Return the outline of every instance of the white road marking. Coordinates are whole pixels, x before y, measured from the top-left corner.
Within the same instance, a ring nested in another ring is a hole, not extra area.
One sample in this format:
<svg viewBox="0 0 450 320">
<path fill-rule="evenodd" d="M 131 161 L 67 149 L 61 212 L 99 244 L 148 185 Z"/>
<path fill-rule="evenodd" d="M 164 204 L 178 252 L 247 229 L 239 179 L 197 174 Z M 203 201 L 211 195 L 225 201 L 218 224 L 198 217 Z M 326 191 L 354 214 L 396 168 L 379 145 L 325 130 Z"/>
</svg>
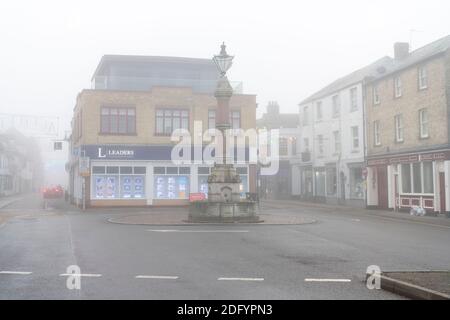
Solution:
<svg viewBox="0 0 450 320">
<path fill-rule="evenodd" d="M 362 221 L 359 219 L 351 219 L 351 221 L 358 222 Z"/>
<path fill-rule="evenodd" d="M 179 278 L 178 276 L 164 276 L 146 275 L 139 275 L 134 278 L 139 279 L 160 279 L 175 280 Z"/>
<path fill-rule="evenodd" d="M 18 275 L 30 275 L 33 273 L 31 272 L 14 271 L 0 271 L 0 274 Z"/>
<path fill-rule="evenodd" d="M 304 281 L 307 282 L 351 282 L 351 279 L 335 279 L 317 278 L 305 278 Z"/>
<path fill-rule="evenodd" d="M 264 281 L 264 278 L 231 278 L 221 277 L 216 280 L 220 281 Z"/>
<path fill-rule="evenodd" d="M 157 229 L 153 230 L 148 230 L 146 231 L 155 232 L 161 232 L 166 233 L 170 232 L 189 233 L 246 233 L 250 231 L 246 230 L 164 230 Z"/>
<path fill-rule="evenodd" d="M 65 274 L 60 274 L 60 276 L 65 276 L 82 277 L 100 277 L 103 275 L 101 274 L 83 274 L 67 273 L 63 273 Z"/>
</svg>

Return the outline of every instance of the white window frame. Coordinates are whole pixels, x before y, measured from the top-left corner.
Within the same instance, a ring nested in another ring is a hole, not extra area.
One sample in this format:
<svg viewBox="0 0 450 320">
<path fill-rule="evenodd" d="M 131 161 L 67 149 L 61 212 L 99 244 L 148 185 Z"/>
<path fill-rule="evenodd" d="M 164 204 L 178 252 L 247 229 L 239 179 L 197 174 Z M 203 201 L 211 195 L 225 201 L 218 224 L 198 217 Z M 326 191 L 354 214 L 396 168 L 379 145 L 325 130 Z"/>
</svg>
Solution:
<svg viewBox="0 0 450 320">
<path fill-rule="evenodd" d="M 359 126 L 351 126 L 350 131 L 351 129 L 352 145 L 352 150 L 355 151 L 359 150 L 360 146 L 359 131 Z M 355 137 L 355 133 L 354 129 L 356 128 L 357 134 Z M 355 141 L 356 141 L 358 145 L 356 148 L 355 145 Z"/>
<path fill-rule="evenodd" d="M 381 145 L 380 128 L 380 122 L 379 120 L 375 120 L 373 123 L 373 127 L 374 143 L 375 146 L 379 146 Z"/>
<path fill-rule="evenodd" d="M 435 169 L 435 163 L 431 161 L 425 161 L 427 162 L 431 162 L 432 164 L 433 180 L 433 188 L 434 192 L 432 193 L 426 193 L 424 192 L 425 188 L 424 177 L 424 162 L 420 162 L 421 185 L 421 187 L 422 193 L 414 193 L 414 171 L 413 164 L 415 163 L 406 163 L 399 165 L 400 169 L 400 179 L 399 184 L 401 192 L 401 194 L 408 195 L 422 195 L 433 196 L 435 191 L 435 185 L 434 187 L 435 179 L 434 175 Z M 409 165 L 410 167 L 410 172 L 411 192 L 409 193 L 403 191 L 403 171 L 402 173 L 403 168 L 402 165 Z"/>
<path fill-rule="evenodd" d="M 425 138 L 429 138 L 429 119 L 427 107 L 419 110 L 419 126 L 420 138 L 424 139 Z"/>
<path fill-rule="evenodd" d="M 418 84 L 419 90 L 423 90 L 428 88 L 428 72 L 426 66 L 420 66 L 418 69 Z"/>
<path fill-rule="evenodd" d="M 401 97 L 403 92 L 402 91 L 402 83 L 401 78 L 402 77 L 398 76 L 394 78 L 394 96 L 395 98 L 399 98 Z"/>
<path fill-rule="evenodd" d="M 333 118 L 337 118 L 340 117 L 340 97 L 337 93 L 336 95 L 332 96 L 332 114 Z"/>
<path fill-rule="evenodd" d="M 404 140 L 404 131 L 403 122 L 403 118 L 402 114 L 399 114 L 394 117 L 395 121 L 395 141 L 398 142 L 403 142 Z"/>
<path fill-rule="evenodd" d="M 372 89 L 373 99 L 374 106 L 375 105 L 379 105 L 381 102 L 379 94 L 378 85 L 374 85 Z"/>
</svg>

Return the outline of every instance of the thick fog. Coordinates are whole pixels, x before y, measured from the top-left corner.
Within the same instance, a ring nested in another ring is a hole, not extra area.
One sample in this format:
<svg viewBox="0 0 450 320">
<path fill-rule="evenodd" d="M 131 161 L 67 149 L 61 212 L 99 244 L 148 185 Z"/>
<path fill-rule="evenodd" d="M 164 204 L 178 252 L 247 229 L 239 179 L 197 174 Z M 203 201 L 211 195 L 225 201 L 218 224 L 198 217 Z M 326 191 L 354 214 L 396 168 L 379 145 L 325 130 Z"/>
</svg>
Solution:
<svg viewBox="0 0 450 320">
<path fill-rule="evenodd" d="M 300 101 L 330 82 L 385 55 L 392 55 L 392 44 L 396 41 L 410 41 L 413 49 L 446 35 L 450 32 L 450 3 L 446 1 L 276 1 L 151 1 L 44 1 L 3 1 L 0 5 L 0 37 L 1 41 L 0 60 L 0 113 L 54 116 L 59 118 L 58 138 L 63 138 L 65 130 L 70 129 L 70 120 L 77 93 L 90 86 L 90 79 L 102 55 L 107 54 L 124 54 L 178 56 L 207 58 L 216 53 L 222 40 L 227 43 L 229 52 L 236 56 L 229 76 L 231 80 L 243 81 L 245 93 L 257 93 L 260 116 L 269 100 L 278 100 L 282 112 L 296 112 Z"/>
</svg>

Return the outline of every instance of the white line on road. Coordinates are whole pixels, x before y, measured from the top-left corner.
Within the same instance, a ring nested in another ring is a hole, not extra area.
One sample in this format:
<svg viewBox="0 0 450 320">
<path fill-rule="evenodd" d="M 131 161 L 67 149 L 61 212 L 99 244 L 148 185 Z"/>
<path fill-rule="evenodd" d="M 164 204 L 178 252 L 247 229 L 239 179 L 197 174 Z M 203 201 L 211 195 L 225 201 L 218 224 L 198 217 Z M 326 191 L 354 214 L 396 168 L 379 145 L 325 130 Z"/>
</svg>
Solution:
<svg viewBox="0 0 450 320">
<path fill-rule="evenodd" d="M 178 276 L 164 276 L 146 275 L 139 275 L 134 278 L 139 279 L 160 279 L 175 280 L 179 278 Z"/>
<path fill-rule="evenodd" d="M 60 276 L 65 276 L 82 277 L 100 277 L 103 275 L 101 274 L 83 274 L 67 273 L 63 273 L 65 274 L 60 274 Z"/>
<path fill-rule="evenodd" d="M 359 219 L 351 219 L 351 221 L 358 222 L 362 221 Z"/>
<path fill-rule="evenodd" d="M 231 278 L 221 277 L 216 280 L 220 281 L 264 281 L 264 278 Z"/>
<path fill-rule="evenodd" d="M 32 274 L 32 272 L 28 272 L 16 271 L 0 271 L 0 274 L 18 275 L 28 275 Z"/>
<path fill-rule="evenodd" d="M 307 278 L 303 281 L 308 282 L 351 282 L 351 279 L 335 279 L 311 278 Z"/>
<path fill-rule="evenodd" d="M 153 230 L 148 230 L 146 231 L 155 232 L 160 232 L 167 233 L 171 232 L 186 233 L 246 233 L 250 231 L 246 230 L 164 230 L 157 229 Z"/>
</svg>

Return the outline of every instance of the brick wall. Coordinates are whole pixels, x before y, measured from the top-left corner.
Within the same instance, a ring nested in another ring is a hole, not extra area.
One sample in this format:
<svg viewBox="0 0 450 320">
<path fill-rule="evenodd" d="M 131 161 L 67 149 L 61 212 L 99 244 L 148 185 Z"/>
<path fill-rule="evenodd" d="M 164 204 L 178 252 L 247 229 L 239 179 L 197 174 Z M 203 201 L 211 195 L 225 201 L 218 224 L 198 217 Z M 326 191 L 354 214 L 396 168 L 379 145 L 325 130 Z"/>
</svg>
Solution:
<svg viewBox="0 0 450 320">
<path fill-rule="evenodd" d="M 189 109 L 190 130 L 195 120 L 203 121 L 203 129 L 206 130 L 208 125 L 208 110 L 216 108 L 217 103 L 214 96 L 203 94 L 194 94 L 190 88 L 168 88 L 158 87 L 146 92 L 117 91 L 101 90 L 84 90 L 79 94 L 74 112 L 74 116 L 82 110 L 82 136 L 74 145 L 85 144 L 170 144 L 170 137 L 155 135 L 155 111 L 157 107 L 171 108 L 169 107 Z M 128 106 L 136 108 L 136 135 L 100 135 L 100 114 L 102 106 Z M 234 95 L 230 102 L 230 110 L 241 110 L 241 128 L 247 129 L 256 127 L 256 95 Z"/>
<path fill-rule="evenodd" d="M 449 143 L 448 130 L 448 111 L 446 93 L 446 59 L 441 55 L 425 62 L 410 67 L 395 74 L 386 77 L 372 84 L 367 85 L 367 120 L 368 156 L 388 153 L 405 151 L 425 149 L 435 145 L 441 145 Z M 423 108 L 427 108 L 429 119 L 429 138 L 424 139 L 420 138 L 419 119 L 419 110 Z M 398 114 L 403 114 L 404 142 L 395 142 L 395 124 L 394 117 Z M 428 75 L 428 89 L 418 90 L 418 68 L 422 65 L 426 66 Z M 380 120 L 380 128 L 381 146 L 374 146 L 373 125 L 375 120 Z M 400 76 L 402 83 L 402 96 L 394 99 L 394 80 L 395 76 Z M 377 85 L 380 98 L 380 104 L 374 105 L 373 100 L 373 84 Z"/>
</svg>

